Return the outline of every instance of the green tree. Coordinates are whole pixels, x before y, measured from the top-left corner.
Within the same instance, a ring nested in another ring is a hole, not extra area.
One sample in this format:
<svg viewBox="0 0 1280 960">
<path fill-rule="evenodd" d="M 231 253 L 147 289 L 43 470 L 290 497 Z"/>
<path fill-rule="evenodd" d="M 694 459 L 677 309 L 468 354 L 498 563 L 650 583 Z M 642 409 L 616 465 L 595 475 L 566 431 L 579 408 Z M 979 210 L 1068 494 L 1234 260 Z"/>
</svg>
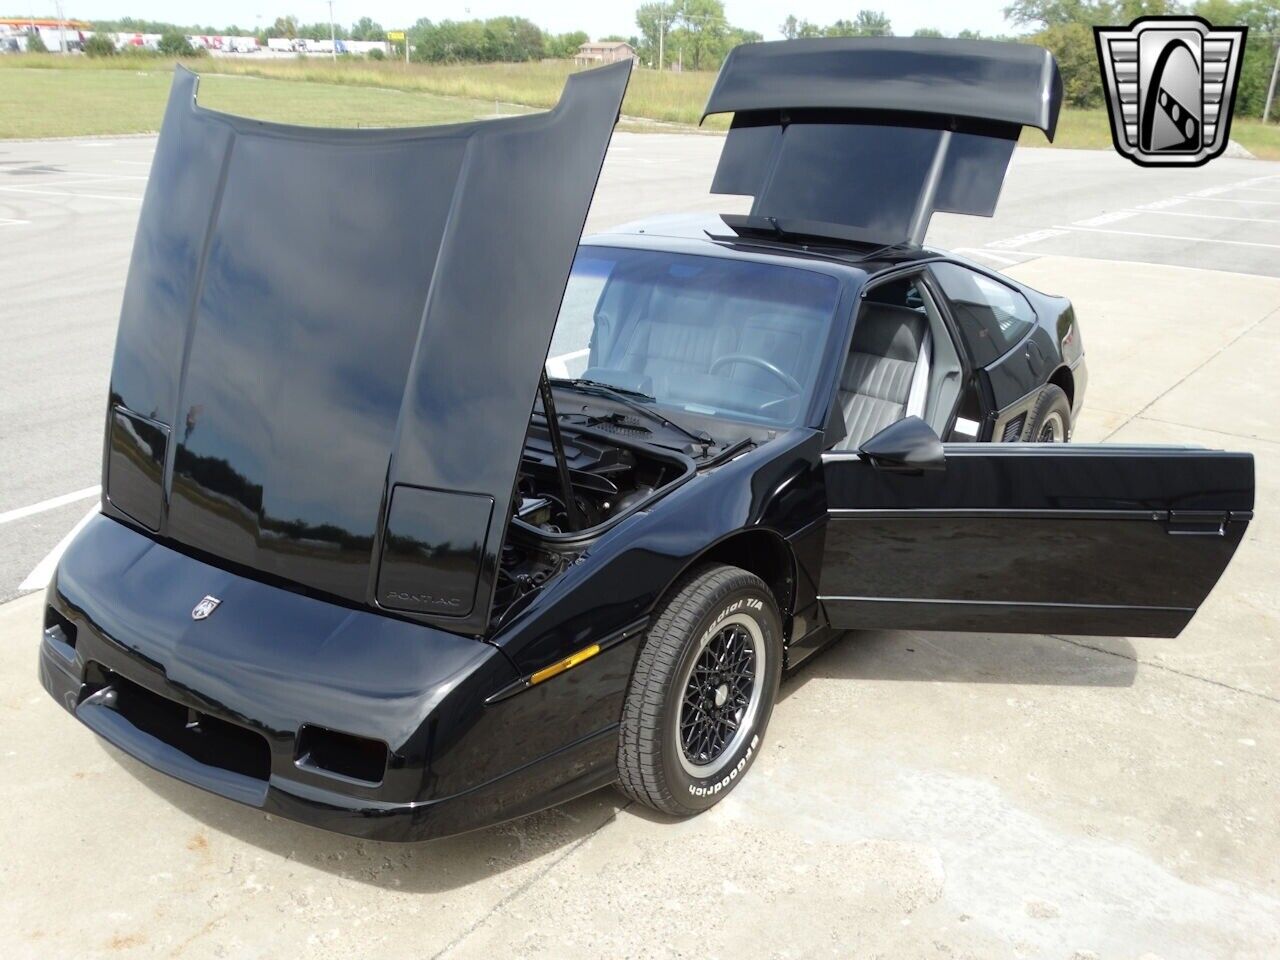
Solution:
<svg viewBox="0 0 1280 960">
<path fill-rule="evenodd" d="M 855 36 L 883 37 L 893 35 L 890 19 L 882 12 L 863 9 L 858 12 L 854 21 Z"/>
<path fill-rule="evenodd" d="M 882 12 L 863 9 L 859 11 L 853 20 L 839 19 L 825 27 L 806 20 L 800 20 L 790 14 L 779 29 L 787 39 L 823 37 L 868 36 L 893 36 L 890 19 Z"/>
<path fill-rule="evenodd" d="M 657 67 L 660 45 L 660 33 L 670 30 L 672 17 L 671 4 L 663 2 L 648 2 L 640 5 L 636 10 L 635 21 L 640 34 L 640 40 L 637 51 L 643 61 Z"/>
<path fill-rule="evenodd" d="M 1280 0 L 1245 0 L 1239 3 L 1226 0 L 1211 0 L 1196 4 L 1192 11 L 1217 25 L 1235 24 L 1248 26 L 1249 30 L 1244 51 L 1234 111 L 1236 116 L 1262 117 L 1275 58 L 1280 55 Z M 1273 102 L 1271 118 L 1277 120 L 1280 106 Z M 1280 102 L 1280 90 L 1276 98 Z"/>
<path fill-rule="evenodd" d="M 47 53 L 48 49 L 38 31 L 31 31 L 28 36 L 26 48 L 26 52 L 31 53 Z"/>
<path fill-rule="evenodd" d="M 116 56 L 117 51 L 114 41 L 110 36 L 102 32 L 96 32 L 84 41 L 83 51 L 86 56 L 93 58 Z"/>
<path fill-rule="evenodd" d="M 941 38 L 944 36 L 942 32 L 934 28 L 918 28 L 913 33 L 913 37 L 922 38 Z"/>
<path fill-rule="evenodd" d="M 161 35 L 157 48 L 160 53 L 167 56 L 189 57 L 194 55 L 195 49 L 184 34 L 174 29 L 170 29 Z"/>
<path fill-rule="evenodd" d="M 1092 107 L 1102 104 L 1102 85 L 1092 27 L 1085 23 L 1052 24 L 1028 38 L 1030 42 L 1049 49 L 1057 60 L 1063 78 L 1065 102 L 1078 107 Z"/>
<path fill-rule="evenodd" d="M 721 0 L 680 0 L 672 6 L 675 15 L 676 29 L 670 33 L 670 45 L 676 54 L 671 59 L 679 57 L 685 67 L 697 70 L 715 67 L 728 50 L 728 23 Z"/>
<path fill-rule="evenodd" d="M 292 16 L 284 16 L 276 19 L 271 27 L 264 31 L 269 38 L 285 38 L 292 39 L 298 37 L 298 23 L 296 18 Z"/>
<path fill-rule="evenodd" d="M 546 55 L 558 59 L 570 59 L 575 56 L 581 45 L 590 39 L 587 33 L 582 31 L 573 31 L 566 33 L 548 37 L 546 43 Z"/>
<path fill-rule="evenodd" d="M 1003 10 L 1007 20 L 1019 25 L 1038 24 L 1048 26 L 1091 22 L 1104 23 L 1107 19 L 1096 19 L 1097 15 L 1104 12 L 1100 9 L 1104 5 L 1092 0 L 1016 0 Z"/>
<path fill-rule="evenodd" d="M 352 40 L 363 41 L 385 41 L 385 31 L 381 24 L 377 23 L 368 16 L 363 16 L 350 28 L 349 35 Z"/>
</svg>

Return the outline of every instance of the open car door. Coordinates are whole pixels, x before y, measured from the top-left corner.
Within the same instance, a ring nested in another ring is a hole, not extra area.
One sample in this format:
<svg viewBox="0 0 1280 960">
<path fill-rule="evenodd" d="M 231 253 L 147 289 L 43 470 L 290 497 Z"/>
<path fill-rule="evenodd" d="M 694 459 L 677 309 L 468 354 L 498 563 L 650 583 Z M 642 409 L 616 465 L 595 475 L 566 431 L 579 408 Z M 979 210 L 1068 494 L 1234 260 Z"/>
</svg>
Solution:
<svg viewBox="0 0 1280 960">
<path fill-rule="evenodd" d="M 833 626 L 1174 637 L 1184 628 L 1214 586 L 1243 537 L 1254 506 L 1254 468 L 1252 455 L 1191 448 L 1097 444 L 942 444 L 922 421 L 913 417 L 888 427 L 856 452 L 829 452 L 823 456 L 829 515 L 820 593 Z"/>
</svg>

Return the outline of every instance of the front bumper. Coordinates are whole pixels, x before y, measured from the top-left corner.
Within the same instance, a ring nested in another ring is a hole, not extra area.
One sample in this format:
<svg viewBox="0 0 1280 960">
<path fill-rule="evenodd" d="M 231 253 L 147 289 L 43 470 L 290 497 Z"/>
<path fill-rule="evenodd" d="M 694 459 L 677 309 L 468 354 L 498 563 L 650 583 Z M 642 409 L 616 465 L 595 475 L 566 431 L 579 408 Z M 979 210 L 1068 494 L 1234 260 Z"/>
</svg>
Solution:
<svg viewBox="0 0 1280 960">
<path fill-rule="evenodd" d="M 615 777 L 616 716 L 553 743 L 545 738 L 555 723 L 536 716 L 548 703 L 531 693 L 488 705 L 485 698 L 517 677 L 507 657 L 490 644 L 368 612 L 341 607 L 242 577 L 174 551 L 114 520 L 102 516 L 89 523 L 66 551 L 50 588 L 38 671 L 44 688 L 99 736 L 153 768 L 204 789 L 279 816 L 348 835 L 403 842 L 445 836 L 526 814 L 603 786 Z M 385 762 L 362 777 L 348 775 L 332 749 L 316 762 L 300 735 L 304 726 L 385 746 Z M 191 606 L 207 593 L 222 601 L 210 618 L 194 621 Z"/>
</svg>

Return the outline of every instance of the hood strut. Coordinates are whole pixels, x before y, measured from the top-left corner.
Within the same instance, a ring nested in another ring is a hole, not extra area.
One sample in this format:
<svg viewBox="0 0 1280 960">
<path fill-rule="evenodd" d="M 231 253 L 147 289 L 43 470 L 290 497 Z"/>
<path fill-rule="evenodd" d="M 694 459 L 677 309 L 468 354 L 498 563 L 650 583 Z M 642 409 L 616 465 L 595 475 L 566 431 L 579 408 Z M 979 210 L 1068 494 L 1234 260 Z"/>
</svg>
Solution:
<svg viewBox="0 0 1280 960">
<path fill-rule="evenodd" d="M 573 489 L 562 436 L 560 429 L 552 389 L 544 366 L 539 383 L 539 390 L 550 441 L 565 504 L 565 510 L 570 532 L 579 529 L 584 525 Z"/>
</svg>

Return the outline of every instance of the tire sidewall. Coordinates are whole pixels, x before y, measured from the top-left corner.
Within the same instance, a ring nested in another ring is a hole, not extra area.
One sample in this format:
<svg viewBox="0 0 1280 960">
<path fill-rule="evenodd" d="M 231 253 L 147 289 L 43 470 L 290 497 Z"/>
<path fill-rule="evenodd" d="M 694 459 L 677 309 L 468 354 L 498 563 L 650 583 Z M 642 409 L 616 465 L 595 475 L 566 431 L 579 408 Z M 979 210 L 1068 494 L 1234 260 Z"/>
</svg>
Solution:
<svg viewBox="0 0 1280 960">
<path fill-rule="evenodd" d="M 706 809 L 713 805 L 744 776 L 758 755 L 779 687 L 783 654 L 781 625 L 774 601 L 768 593 L 749 585 L 732 590 L 718 598 L 687 638 L 670 680 L 663 712 L 661 756 L 664 776 L 671 795 L 680 805 L 694 812 Z M 726 762 L 713 776 L 702 778 L 693 777 L 680 763 L 679 716 L 684 689 L 677 687 L 702 649 L 704 637 L 715 633 L 720 623 L 734 615 L 750 616 L 759 627 L 766 653 L 763 695 L 750 730 Z"/>
<path fill-rule="evenodd" d="M 1040 433 L 1051 417 L 1058 417 L 1061 425 L 1061 438 L 1058 442 L 1066 443 L 1070 441 L 1071 423 L 1071 408 L 1065 392 L 1054 383 L 1045 387 L 1034 408 L 1032 416 L 1028 420 L 1025 436 L 1025 442 L 1039 442 Z"/>
</svg>

